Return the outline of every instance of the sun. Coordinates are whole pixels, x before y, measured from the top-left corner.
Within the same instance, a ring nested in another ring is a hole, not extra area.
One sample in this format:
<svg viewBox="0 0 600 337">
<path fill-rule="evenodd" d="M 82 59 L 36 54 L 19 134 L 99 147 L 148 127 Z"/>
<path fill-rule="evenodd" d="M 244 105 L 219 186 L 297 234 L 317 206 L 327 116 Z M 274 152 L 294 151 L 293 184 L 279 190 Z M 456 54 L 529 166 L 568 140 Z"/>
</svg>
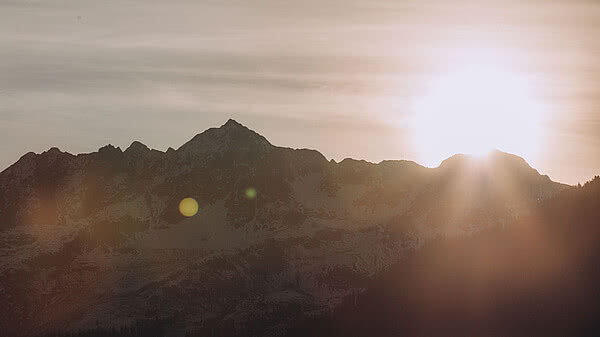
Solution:
<svg viewBox="0 0 600 337">
<path fill-rule="evenodd" d="M 529 83 L 523 77 L 498 68 L 479 66 L 469 66 L 441 75 L 429 83 L 426 89 L 413 107 L 413 114 L 410 122 L 414 135 L 415 148 L 422 163 L 431 166 L 438 165 L 442 160 L 456 153 L 462 153 L 474 155 L 483 155 L 494 149 L 518 154 L 527 158 L 533 155 L 538 145 L 541 130 L 539 105 L 533 97 Z"/>
</svg>

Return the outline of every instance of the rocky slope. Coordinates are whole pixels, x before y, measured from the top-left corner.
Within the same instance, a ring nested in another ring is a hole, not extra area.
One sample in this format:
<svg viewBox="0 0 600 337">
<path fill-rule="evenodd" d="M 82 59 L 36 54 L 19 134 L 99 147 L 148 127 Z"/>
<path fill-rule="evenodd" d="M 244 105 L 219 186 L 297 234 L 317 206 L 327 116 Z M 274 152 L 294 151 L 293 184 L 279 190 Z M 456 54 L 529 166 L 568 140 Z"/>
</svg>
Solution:
<svg viewBox="0 0 600 337">
<path fill-rule="evenodd" d="M 385 161 L 377 164 L 349 159 L 336 163 L 314 150 L 282 148 L 231 119 L 225 125 L 202 132 L 177 150 L 156 151 L 136 141 L 124 151 L 109 145 L 92 154 L 71 155 L 54 148 L 41 154 L 28 153 L 0 175 L 0 330 L 13 335 L 37 335 L 53 331 L 70 331 L 100 326 L 127 326 L 144 319 L 164 320 L 166 332 L 174 336 L 196 331 L 219 331 L 223 334 L 283 335 L 291 322 L 331 310 L 346 296 L 360 292 L 368 280 L 429 239 L 440 236 L 468 235 L 490 226 L 510 224 L 515 217 L 567 187 L 539 174 L 520 157 L 496 151 L 484 160 L 461 155 L 452 156 L 436 168 L 427 168 L 410 161 Z M 178 212 L 178 203 L 187 196 L 198 200 L 199 214 L 188 219 Z"/>
<path fill-rule="evenodd" d="M 378 275 L 361 294 L 349 297 L 333 313 L 302 322 L 289 332 L 287 336 L 349 336 L 353 337 L 422 336 L 591 336 L 600 336 L 600 269 L 598 265 L 600 256 L 600 176 L 582 185 L 562 191 L 552 198 L 542 201 L 526 216 L 521 217 L 510 227 L 492 227 L 473 235 L 430 240 L 421 248 Z"/>
</svg>

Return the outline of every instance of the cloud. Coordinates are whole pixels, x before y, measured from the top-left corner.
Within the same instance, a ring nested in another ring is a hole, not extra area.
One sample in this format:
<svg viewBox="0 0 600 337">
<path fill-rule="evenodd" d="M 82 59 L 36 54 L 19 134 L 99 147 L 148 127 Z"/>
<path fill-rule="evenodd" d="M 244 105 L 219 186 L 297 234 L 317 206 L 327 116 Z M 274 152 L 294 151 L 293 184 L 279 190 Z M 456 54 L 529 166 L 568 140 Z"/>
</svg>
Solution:
<svg viewBox="0 0 600 337">
<path fill-rule="evenodd" d="M 434 1 L 271 1 L 114 1 L 0 1 L 0 130 L 0 168 L 6 167 L 27 151 L 41 151 L 55 144 L 73 152 L 92 151 L 108 142 L 123 146 L 138 138 L 157 148 L 176 147 L 190 137 L 233 116 L 287 146 L 325 148 L 326 155 L 337 158 L 351 156 L 377 161 L 384 158 L 416 158 L 407 145 L 404 118 L 411 113 L 409 104 L 440 71 L 463 60 L 462 51 L 477 48 L 500 54 L 510 66 L 537 77 L 539 90 L 554 112 L 575 104 L 575 115 L 600 108 L 594 99 L 581 101 L 582 92 L 593 98 L 598 94 L 600 44 L 594 38 L 600 31 L 597 3 L 584 1 L 562 5 L 543 3 L 455 1 L 451 4 Z M 577 162 L 578 166 L 599 167 L 599 161 Z M 571 181 L 564 169 L 557 177 Z M 356 134 L 370 138 L 357 144 Z M 299 124 L 314 130 L 295 131 Z M 591 140 L 599 137 L 584 129 Z"/>
</svg>

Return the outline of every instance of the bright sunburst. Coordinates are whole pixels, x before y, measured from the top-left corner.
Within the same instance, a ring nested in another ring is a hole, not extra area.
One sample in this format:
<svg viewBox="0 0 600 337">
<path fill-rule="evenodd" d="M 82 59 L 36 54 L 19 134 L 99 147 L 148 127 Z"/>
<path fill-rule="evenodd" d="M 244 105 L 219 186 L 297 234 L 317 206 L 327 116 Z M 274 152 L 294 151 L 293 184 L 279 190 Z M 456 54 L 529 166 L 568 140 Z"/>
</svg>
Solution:
<svg viewBox="0 0 600 337">
<path fill-rule="evenodd" d="M 533 98 L 529 84 L 522 77 L 494 68 L 479 66 L 470 66 L 444 75 L 431 82 L 426 91 L 414 106 L 414 114 L 411 121 L 416 149 L 424 163 L 433 166 L 452 154 L 459 153 L 482 155 L 495 148 L 527 157 L 533 156 L 540 136 L 540 108 Z"/>
</svg>

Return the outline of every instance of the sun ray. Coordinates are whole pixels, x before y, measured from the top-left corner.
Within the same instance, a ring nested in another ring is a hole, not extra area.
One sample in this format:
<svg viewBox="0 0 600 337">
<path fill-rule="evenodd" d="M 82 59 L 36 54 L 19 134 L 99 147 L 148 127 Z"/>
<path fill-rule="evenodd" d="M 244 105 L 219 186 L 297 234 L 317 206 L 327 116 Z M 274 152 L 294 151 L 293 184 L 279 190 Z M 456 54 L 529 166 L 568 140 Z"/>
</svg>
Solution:
<svg viewBox="0 0 600 337">
<path fill-rule="evenodd" d="M 456 153 L 462 153 L 481 156 L 495 149 L 518 154 L 527 157 L 533 156 L 538 146 L 541 132 L 541 107 L 536 101 L 524 76 L 518 76 L 499 67 L 473 65 L 445 74 L 431 81 L 419 100 L 414 104 L 411 122 L 414 133 L 414 142 L 421 161 L 427 165 L 434 166 L 444 159 Z"/>
</svg>

